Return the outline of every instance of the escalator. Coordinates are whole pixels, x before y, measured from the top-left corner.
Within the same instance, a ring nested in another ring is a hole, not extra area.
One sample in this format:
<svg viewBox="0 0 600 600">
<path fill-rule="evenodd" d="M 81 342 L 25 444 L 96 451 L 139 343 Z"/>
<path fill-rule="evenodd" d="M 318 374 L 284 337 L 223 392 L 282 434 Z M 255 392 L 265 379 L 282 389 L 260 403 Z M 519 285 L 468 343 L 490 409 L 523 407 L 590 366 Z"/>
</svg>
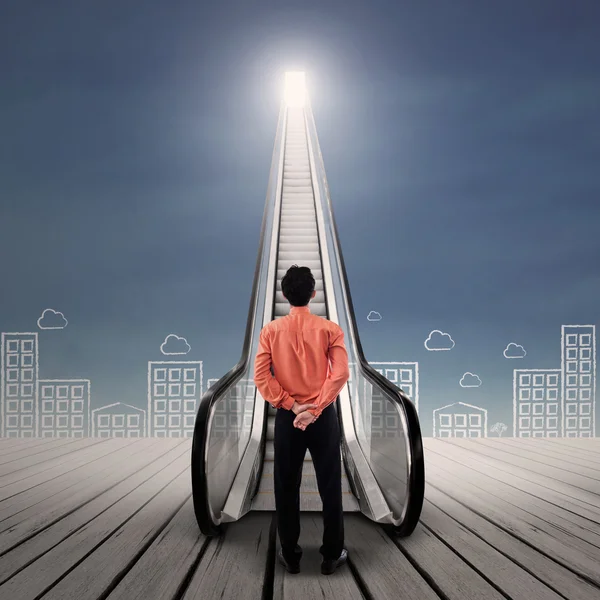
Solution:
<svg viewBox="0 0 600 600">
<path fill-rule="evenodd" d="M 424 470 L 421 434 L 415 406 L 403 392 L 368 364 L 361 347 L 312 112 L 307 101 L 304 107 L 282 106 L 279 119 L 242 356 L 237 365 L 207 390 L 200 401 L 192 444 L 192 480 L 194 509 L 200 529 L 206 535 L 219 535 L 223 523 L 235 521 L 251 510 L 275 511 L 273 487 L 273 442 L 275 411 L 260 395 L 253 383 L 254 362 L 260 330 L 271 320 L 286 317 L 290 308 L 281 291 L 281 278 L 292 264 L 308 266 L 315 277 L 317 294 L 309 305 L 312 313 L 333 320 L 343 329 L 350 362 L 350 379 L 335 401 L 342 437 L 340 457 L 342 463 L 344 512 L 359 511 L 375 522 L 390 526 L 400 535 L 410 535 L 418 521 L 422 506 L 424 490 Z M 322 507 L 310 454 L 306 451 L 299 505 L 302 511 L 321 511 Z"/>
</svg>

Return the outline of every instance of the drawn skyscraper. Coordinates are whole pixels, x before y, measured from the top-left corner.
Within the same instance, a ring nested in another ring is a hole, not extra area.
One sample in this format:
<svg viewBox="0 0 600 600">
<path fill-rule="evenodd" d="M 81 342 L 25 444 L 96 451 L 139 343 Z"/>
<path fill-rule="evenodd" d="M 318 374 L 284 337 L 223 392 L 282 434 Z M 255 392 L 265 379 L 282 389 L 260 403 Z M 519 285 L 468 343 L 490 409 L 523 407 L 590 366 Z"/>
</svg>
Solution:
<svg viewBox="0 0 600 600">
<path fill-rule="evenodd" d="M 364 424 L 372 437 L 384 437 L 397 436 L 401 426 L 399 422 L 398 411 L 377 389 L 374 390 L 372 384 L 365 380 L 365 398 L 370 407 L 369 423 Z M 394 384 L 405 392 L 413 402 L 418 413 L 419 392 L 418 362 L 369 362 L 370 365 Z"/>
<path fill-rule="evenodd" d="M 513 376 L 513 436 L 518 437 L 558 437 L 561 432 L 561 424 L 560 395 L 562 378 L 560 369 L 515 369 Z"/>
<path fill-rule="evenodd" d="M 63 380 L 39 380 L 40 417 L 39 426 L 39 437 L 90 437 L 90 381 L 86 379 L 65 379 Z"/>
<path fill-rule="evenodd" d="M 228 392 L 224 399 L 220 400 L 215 408 L 211 434 L 216 438 L 221 438 L 241 430 L 247 433 L 251 431 L 255 396 L 255 385 L 252 380 L 242 379 Z M 210 378 L 207 382 L 207 390 L 219 380 Z"/>
<path fill-rule="evenodd" d="M 563 437 L 595 437 L 595 406 L 596 384 L 596 348 L 595 325 L 563 325 L 561 333 L 562 404 L 562 423 Z"/>
<path fill-rule="evenodd" d="M 202 361 L 149 361 L 148 368 L 148 429 L 150 437 L 192 437 L 194 428 L 197 406 L 202 393 Z"/>
<path fill-rule="evenodd" d="M 38 429 L 38 374 L 39 370 L 38 347 L 38 333 L 2 333 L 1 342 L 1 364 L 0 402 L 1 414 L 1 436 L 6 437 L 36 437 Z"/>
</svg>

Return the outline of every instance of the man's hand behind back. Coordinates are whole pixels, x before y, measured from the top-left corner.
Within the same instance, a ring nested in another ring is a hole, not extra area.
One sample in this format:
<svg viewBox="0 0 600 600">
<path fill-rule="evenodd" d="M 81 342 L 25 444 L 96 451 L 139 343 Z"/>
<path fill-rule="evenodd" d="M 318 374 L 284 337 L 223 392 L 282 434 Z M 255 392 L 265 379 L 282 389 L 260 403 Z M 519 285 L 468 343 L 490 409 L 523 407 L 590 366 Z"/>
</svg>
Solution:
<svg viewBox="0 0 600 600">
<path fill-rule="evenodd" d="M 294 404 L 291 409 L 294 413 L 294 414 L 298 415 L 310 409 L 316 408 L 316 404 L 299 404 L 299 403 L 295 401 Z"/>
<path fill-rule="evenodd" d="M 307 426 L 314 422 L 319 417 L 315 417 L 311 412 L 304 411 L 298 415 L 295 419 L 293 423 L 294 427 L 299 428 L 302 430 L 305 430 Z"/>
</svg>

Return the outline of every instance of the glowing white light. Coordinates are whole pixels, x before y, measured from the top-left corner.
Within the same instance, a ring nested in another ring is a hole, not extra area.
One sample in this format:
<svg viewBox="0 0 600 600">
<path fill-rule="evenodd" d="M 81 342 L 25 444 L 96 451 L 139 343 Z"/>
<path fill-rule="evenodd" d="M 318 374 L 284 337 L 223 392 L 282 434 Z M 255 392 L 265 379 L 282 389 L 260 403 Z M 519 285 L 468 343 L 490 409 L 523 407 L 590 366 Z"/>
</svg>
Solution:
<svg viewBox="0 0 600 600">
<path fill-rule="evenodd" d="M 305 76 L 305 72 L 287 72 L 285 75 L 285 100 L 288 106 L 293 107 L 304 107 L 306 95 Z"/>
</svg>

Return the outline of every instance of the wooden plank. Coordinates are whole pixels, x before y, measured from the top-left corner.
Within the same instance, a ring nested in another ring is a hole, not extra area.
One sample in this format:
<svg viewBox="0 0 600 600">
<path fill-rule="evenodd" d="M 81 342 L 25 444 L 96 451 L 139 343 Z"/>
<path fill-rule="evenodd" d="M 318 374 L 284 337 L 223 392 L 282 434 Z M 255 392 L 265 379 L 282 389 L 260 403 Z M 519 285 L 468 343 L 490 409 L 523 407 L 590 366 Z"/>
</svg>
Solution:
<svg viewBox="0 0 600 600">
<path fill-rule="evenodd" d="M 567 474 L 573 473 L 592 481 L 586 482 L 588 486 L 595 486 L 596 493 L 600 493 L 600 473 L 589 466 L 583 465 L 575 466 L 572 461 L 565 460 L 559 457 L 553 457 L 549 460 L 548 455 L 543 453 L 539 448 L 528 448 L 521 444 L 498 440 L 491 440 L 488 438 L 483 441 L 480 439 L 473 439 L 474 443 L 480 445 L 495 448 L 513 456 L 526 458 L 538 463 L 561 469 Z"/>
<path fill-rule="evenodd" d="M 198 528 L 193 509 L 193 501 L 189 499 L 145 552 L 108 596 L 108 600 L 171 600 L 177 597 L 183 582 L 202 557 L 210 540 L 202 535 Z"/>
<path fill-rule="evenodd" d="M 178 475 L 171 479 L 179 469 L 164 473 L 163 478 L 166 485 L 154 496 L 146 496 L 147 503 L 128 520 L 111 532 L 94 551 L 83 560 L 48 592 L 44 596 L 44 600 L 96 600 L 104 595 L 114 584 L 114 580 L 131 567 L 138 558 L 174 517 L 191 495 L 191 480 L 188 466 Z M 164 557 L 170 565 L 172 557 Z"/>
<path fill-rule="evenodd" d="M 561 508 L 594 523 L 600 523 L 600 509 L 596 508 L 558 490 L 554 490 L 531 482 L 529 478 L 522 475 L 518 472 L 509 472 L 498 469 L 493 464 L 471 459 L 473 455 L 457 447 L 452 447 L 452 451 L 448 453 L 445 447 L 436 446 L 432 448 L 428 443 L 425 451 L 429 459 L 435 462 L 437 454 L 429 455 L 429 450 L 439 454 L 444 452 L 447 457 L 469 469 L 470 472 L 482 474 L 511 487 L 552 503 Z M 491 483 L 494 487 L 499 484 Z"/>
<path fill-rule="evenodd" d="M 84 464 L 88 464 L 104 452 L 106 448 L 121 448 L 126 447 L 131 443 L 125 438 L 115 438 L 107 440 L 104 444 L 90 446 L 68 455 L 52 466 L 44 465 L 36 465 L 22 471 L 8 475 L 0 479 L 0 501 L 19 493 L 51 480 Z"/>
<path fill-rule="evenodd" d="M 592 461 L 595 464 L 600 464 L 600 452 L 594 452 L 587 448 L 583 447 L 578 447 L 561 443 L 557 443 L 554 438 L 543 438 L 540 440 L 532 440 L 533 444 L 531 445 L 538 445 L 541 447 L 545 447 L 566 455 L 579 458 L 579 459 Z M 510 438 L 517 440 L 527 440 L 527 438 Z"/>
<path fill-rule="evenodd" d="M 50 459 L 55 455 L 62 455 L 60 449 L 64 449 L 68 452 L 73 450 L 90 444 L 93 440 L 92 438 L 61 438 L 53 440 L 55 443 L 39 445 L 32 447 L 23 448 L 8 454 L 3 453 L 0 459 L 0 476 L 41 461 Z M 75 446 L 69 449 L 68 446 Z"/>
<path fill-rule="evenodd" d="M 446 444 L 442 441 L 429 438 L 424 443 L 424 448 L 440 453 L 472 468 L 484 468 L 498 477 L 513 476 L 518 478 L 519 482 L 526 481 L 539 488 L 543 495 L 555 493 L 561 495 L 573 507 L 577 507 L 582 510 L 582 516 L 593 515 L 593 521 L 600 513 L 600 503 L 596 495 L 579 489 L 565 483 L 520 467 L 506 463 L 496 456 L 492 458 L 478 451 L 479 447 L 475 445 L 464 447 L 454 444 Z"/>
<path fill-rule="evenodd" d="M 113 461 L 122 461 L 123 457 L 119 448 L 106 446 L 98 456 L 87 463 L 54 478 L 35 487 L 0 501 L 0 522 L 41 502 L 58 494 L 73 490 L 74 486 L 89 485 L 87 481 L 94 481 L 96 477 L 102 476 L 103 472 L 114 467 Z M 154 438 L 139 438 L 137 443 L 127 447 L 127 453 L 133 456 L 148 449 L 158 443 Z M 164 448 L 169 448 L 163 444 Z"/>
<path fill-rule="evenodd" d="M 7 482 L 15 481 L 15 477 L 20 478 L 23 473 L 27 472 L 31 469 L 46 469 L 69 460 L 82 450 L 106 443 L 106 440 L 99 440 L 95 438 L 83 438 L 75 441 L 75 442 L 41 452 L 38 454 L 21 458 L 8 464 L 4 465 L 4 469 L 0 476 L 0 485 L 7 485 Z"/>
<path fill-rule="evenodd" d="M 17 546 L 2 556 L 0 563 L 0 597 L 8 596 L 13 600 L 30 600 L 51 586 L 106 539 L 170 481 L 186 469 L 189 475 L 189 461 L 190 443 L 187 439 L 166 454 L 113 488 Z"/>
<path fill-rule="evenodd" d="M 432 534 L 439 538 L 459 555 L 465 563 L 482 575 L 511 598 L 526 598 L 530 600 L 562 600 L 562 596 L 553 591 L 545 584 L 535 577 L 456 521 L 450 518 L 436 506 L 425 500 L 421 517 L 421 521 Z"/>
<path fill-rule="evenodd" d="M 572 490 L 572 494 L 600 509 L 600 498 L 597 493 L 597 482 L 552 466 L 533 461 L 527 458 L 514 456 L 503 451 L 468 440 L 456 438 L 443 438 L 430 440 L 434 443 L 442 443 L 448 446 L 446 452 L 450 452 L 453 445 L 470 450 L 471 452 L 498 459 L 506 465 L 510 465 L 512 469 L 518 467 L 526 470 L 534 476 L 542 475 L 552 480 L 551 489 L 557 489 L 555 482 L 566 484 L 576 489 Z"/>
<path fill-rule="evenodd" d="M 573 448 L 577 448 L 582 451 L 590 452 L 596 454 L 600 454 L 600 438 L 550 438 L 554 443 Z"/>
<path fill-rule="evenodd" d="M 514 561 L 558 593 L 571 600 L 597 600 L 598 590 L 595 586 L 584 580 L 567 568 L 541 553 L 529 544 L 522 541 L 511 532 L 504 530 L 452 498 L 427 482 L 425 491 L 426 499 L 424 507 L 431 503 L 447 514 L 449 518 L 453 518 L 474 534 L 507 557 Z M 515 596 L 519 598 L 524 596 Z"/>
<path fill-rule="evenodd" d="M 0 456 L 4 457 L 26 449 L 31 449 L 38 448 L 42 445 L 47 447 L 58 441 L 62 441 L 64 438 L 0 438 Z"/>
<path fill-rule="evenodd" d="M 270 538 L 269 534 L 272 517 L 271 513 L 254 513 L 250 512 L 237 522 L 229 524 L 224 535 L 211 540 L 181 600 L 228 600 L 261 598 L 264 581 L 264 575 L 267 569 L 267 561 Z"/>
<path fill-rule="evenodd" d="M 385 532 L 378 526 L 360 514 L 344 515 L 346 545 L 349 555 L 349 561 L 359 575 L 362 584 L 370 597 L 378 600 L 402 598 L 402 600 L 438 600 L 438 596 Z M 413 535 L 420 536 L 422 528 L 418 525 Z"/>
<path fill-rule="evenodd" d="M 344 598 L 362 600 L 363 596 L 351 571 L 347 565 L 340 566 L 333 575 L 323 576 L 320 571 L 322 557 L 318 551 L 322 543 L 323 525 L 321 514 L 301 514 L 301 533 L 299 543 L 303 550 L 303 556 L 301 562 L 301 572 L 297 574 L 290 574 L 280 565 L 275 556 L 275 573 L 273 587 L 273 600 L 303 600 L 315 598 Z M 276 552 L 280 549 L 279 539 L 277 534 Z"/>
<path fill-rule="evenodd" d="M 410 537 L 396 539 L 396 543 L 411 559 L 436 587 L 446 600 L 478 600 L 482 598 L 489 600 L 505 600 L 504 596 L 499 592 L 475 570 L 450 548 L 447 546 L 426 527 L 419 525 Z"/>
<path fill-rule="evenodd" d="M 45 501 L 18 512 L 0 523 L 0 533 L 4 533 L 0 542 L 0 551 L 10 548 L 44 528 L 49 526 L 82 505 L 119 483 L 146 466 L 149 462 L 157 459 L 179 444 L 175 443 L 159 444 L 151 438 L 147 438 L 154 446 L 142 448 L 139 453 L 126 456 L 122 454 L 113 457 L 113 462 L 106 461 L 107 465 L 106 472 L 95 473 L 92 481 L 82 480 L 71 487 L 58 492 Z"/>
<path fill-rule="evenodd" d="M 548 533 L 556 536 L 556 529 L 568 532 L 567 543 L 573 543 L 572 536 L 585 542 L 578 545 L 585 551 L 597 552 L 600 548 L 600 530 L 598 524 L 574 514 L 541 498 L 527 493 L 494 479 L 490 474 L 478 472 L 460 463 L 440 454 L 435 456 L 435 461 L 428 460 L 429 464 L 433 463 L 445 472 L 449 478 L 456 479 L 456 485 L 463 485 L 466 481 L 474 493 L 478 493 L 475 488 L 482 490 L 487 494 L 491 494 L 500 501 L 506 510 L 525 520 L 529 518 L 527 514 L 533 515 L 535 526 L 540 526 L 538 517 L 552 526 Z M 426 455 L 429 460 L 433 457 L 431 450 L 427 450 Z M 593 549 L 588 548 L 587 544 L 593 545 Z"/>
<path fill-rule="evenodd" d="M 592 547 L 586 551 L 582 548 L 583 542 L 574 538 L 569 539 L 568 534 L 550 526 L 543 520 L 518 509 L 489 493 L 479 489 L 463 480 L 457 485 L 456 479 L 448 477 L 446 471 L 429 462 L 427 467 L 430 474 L 430 485 L 434 485 L 446 494 L 467 505 L 474 511 L 488 518 L 502 528 L 536 548 L 595 584 L 600 586 L 600 574 L 597 569 L 600 553 Z"/>
</svg>

